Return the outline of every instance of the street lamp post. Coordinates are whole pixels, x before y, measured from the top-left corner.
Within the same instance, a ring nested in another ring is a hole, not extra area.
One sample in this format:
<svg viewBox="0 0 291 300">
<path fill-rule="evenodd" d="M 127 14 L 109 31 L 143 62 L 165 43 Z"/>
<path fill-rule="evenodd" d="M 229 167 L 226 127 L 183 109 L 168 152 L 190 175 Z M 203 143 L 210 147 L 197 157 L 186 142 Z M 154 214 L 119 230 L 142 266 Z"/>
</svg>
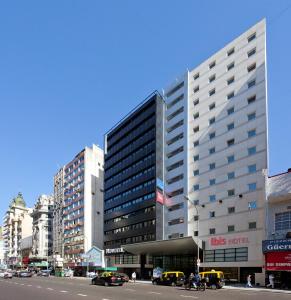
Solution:
<svg viewBox="0 0 291 300">
<path fill-rule="evenodd" d="M 197 242 L 196 240 L 197 248 L 197 262 L 196 260 L 197 268 L 197 273 L 199 274 L 200 259 L 199 250 L 199 216 L 198 207 L 193 201 L 189 199 L 189 197 L 185 195 L 184 198 L 192 204 L 196 211 L 197 221 L 196 219 L 197 225 Z"/>
</svg>

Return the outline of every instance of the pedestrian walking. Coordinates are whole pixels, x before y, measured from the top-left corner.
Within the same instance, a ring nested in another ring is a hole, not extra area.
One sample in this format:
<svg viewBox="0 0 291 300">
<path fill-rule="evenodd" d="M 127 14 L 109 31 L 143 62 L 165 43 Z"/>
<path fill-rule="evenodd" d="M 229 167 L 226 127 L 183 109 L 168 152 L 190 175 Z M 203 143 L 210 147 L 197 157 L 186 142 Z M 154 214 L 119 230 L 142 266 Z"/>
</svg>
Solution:
<svg viewBox="0 0 291 300">
<path fill-rule="evenodd" d="M 269 285 L 268 283 L 267 287 L 272 287 L 270 288 L 274 289 L 274 275 L 271 273 L 269 276 Z"/>
<path fill-rule="evenodd" d="M 247 278 L 247 282 L 246 287 L 252 287 L 251 280 L 251 275 L 248 275 Z"/>
<path fill-rule="evenodd" d="M 132 277 L 133 282 L 135 283 L 136 279 L 136 272 L 133 272 L 131 277 Z"/>
</svg>

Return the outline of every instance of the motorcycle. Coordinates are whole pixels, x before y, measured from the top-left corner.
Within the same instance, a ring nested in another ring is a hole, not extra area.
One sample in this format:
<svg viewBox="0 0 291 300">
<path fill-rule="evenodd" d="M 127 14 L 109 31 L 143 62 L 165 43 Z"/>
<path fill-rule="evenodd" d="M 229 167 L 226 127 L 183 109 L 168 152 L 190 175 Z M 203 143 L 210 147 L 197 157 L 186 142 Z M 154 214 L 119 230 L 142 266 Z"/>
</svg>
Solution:
<svg viewBox="0 0 291 300">
<path fill-rule="evenodd" d="M 184 288 L 188 290 L 191 290 L 191 288 L 196 289 L 198 291 L 205 291 L 206 289 L 206 282 L 203 280 L 197 282 L 193 280 L 186 280 L 184 283 Z"/>
</svg>

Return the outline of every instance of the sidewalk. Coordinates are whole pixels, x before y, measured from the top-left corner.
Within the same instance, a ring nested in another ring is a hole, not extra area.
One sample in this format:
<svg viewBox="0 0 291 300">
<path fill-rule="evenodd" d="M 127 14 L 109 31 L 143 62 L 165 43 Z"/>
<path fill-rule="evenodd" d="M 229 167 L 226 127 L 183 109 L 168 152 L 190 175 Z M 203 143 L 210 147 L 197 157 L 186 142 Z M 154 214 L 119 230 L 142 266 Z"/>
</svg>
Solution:
<svg viewBox="0 0 291 300">
<path fill-rule="evenodd" d="M 291 290 L 287 290 L 273 289 L 261 287 L 257 287 L 249 288 L 243 286 L 243 285 L 238 286 L 234 286 L 226 285 L 228 286 L 224 286 L 223 289 L 241 290 L 244 291 L 252 291 L 265 292 L 276 293 L 291 294 Z"/>
</svg>

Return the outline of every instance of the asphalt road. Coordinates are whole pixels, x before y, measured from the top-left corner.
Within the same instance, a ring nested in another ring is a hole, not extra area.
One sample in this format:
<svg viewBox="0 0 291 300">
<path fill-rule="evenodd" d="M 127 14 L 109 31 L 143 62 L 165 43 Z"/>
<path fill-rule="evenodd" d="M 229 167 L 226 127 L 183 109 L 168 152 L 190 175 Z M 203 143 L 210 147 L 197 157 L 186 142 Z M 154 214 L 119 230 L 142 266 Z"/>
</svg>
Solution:
<svg viewBox="0 0 291 300">
<path fill-rule="evenodd" d="M 24 278 L 0 279 L 0 300 L 55 300 L 79 300 L 83 299 L 106 300 L 120 300 L 124 299 L 129 300 L 165 300 L 201 299 L 222 300 L 229 299 L 242 300 L 254 297 L 258 300 L 290 299 L 291 294 L 275 294 L 267 291 L 262 292 L 247 290 L 231 290 L 227 289 L 199 291 L 187 291 L 181 288 L 176 287 L 156 286 L 148 284 L 132 283 L 128 283 L 121 287 L 116 286 L 112 287 L 92 286 L 88 280 L 49 277 L 51 278 L 31 277 L 33 278 Z"/>
</svg>

